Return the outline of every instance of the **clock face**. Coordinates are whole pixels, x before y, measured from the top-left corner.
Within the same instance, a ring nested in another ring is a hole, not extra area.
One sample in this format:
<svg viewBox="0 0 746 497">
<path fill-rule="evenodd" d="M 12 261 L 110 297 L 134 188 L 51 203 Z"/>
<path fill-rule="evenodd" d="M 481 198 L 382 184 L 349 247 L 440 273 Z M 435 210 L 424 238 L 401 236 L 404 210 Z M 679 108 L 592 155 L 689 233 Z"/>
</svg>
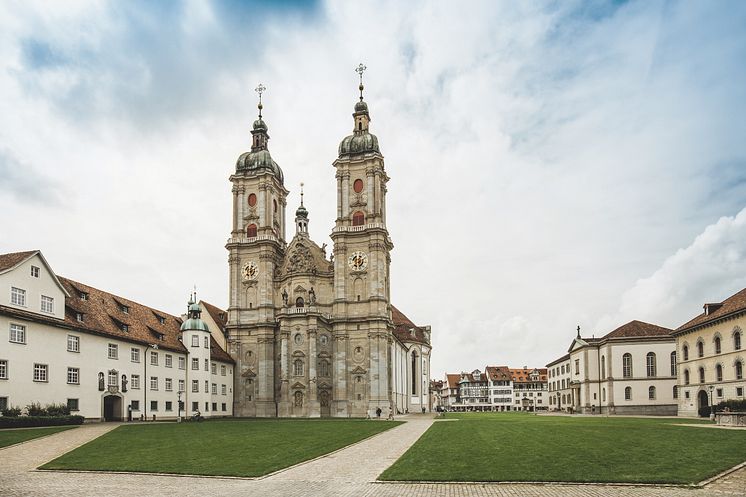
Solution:
<svg viewBox="0 0 746 497">
<path fill-rule="evenodd" d="M 255 280 L 258 274 L 258 266 L 255 261 L 250 261 L 245 264 L 242 269 L 242 274 L 244 279 L 251 280 Z"/>
<path fill-rule="evenodd" d="M 367 255 L 361 251 L 357 251 L 352 253 L 348 260 L 348 264 L 351 269 L 357 271 L 362 271 L 367 268 L 368 260 Z"/>
</svg>

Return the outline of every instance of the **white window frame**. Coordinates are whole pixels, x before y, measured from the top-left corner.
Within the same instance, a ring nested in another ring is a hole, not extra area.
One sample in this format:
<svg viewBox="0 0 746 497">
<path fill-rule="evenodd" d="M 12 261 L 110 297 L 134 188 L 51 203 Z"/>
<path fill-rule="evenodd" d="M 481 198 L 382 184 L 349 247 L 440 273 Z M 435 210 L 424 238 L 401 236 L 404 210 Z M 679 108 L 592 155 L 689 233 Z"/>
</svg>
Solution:
<svg viewBox="0 0 746 497">
<path fill-rule="evenodd" d="M 183 370 L 187 369 L 186 368 L 186 358 L 182 356 L 178 357 L 178 369 Z"/>
<path fill-rule="evenodd" d="M 168 391 L 172 391 L 173 389 L 172 382 L 172 378 L 165 378 L 165 390 Z"/>
<path fill-rule="evenodd" d="M 170 368 L 172 368 L 172 362 L 173 356 L 170 354 L 165 354 L 165 367 Z"/>
<path fill-rule="evenodd" d="M 30 269 L 30 273 L 31 277 L 39 278 L 40 276 L 40 268 L 36 266 L 32 265 L 31 265 Z"/>
<path fill-rule="evenodd" d="M 7 380 L 8 378 L 8 360 L 2 359 L 4 360 L 0 360 L 0 380 Z"/>
<path fill-rule="evenodd" d="M 180 392 L 184 392 L 185 390 L 185 380 L 181 379 L 179 379 L 178 382 L 178 391 Z"/>
<path fill-rule="evenodd" d="M 191 346 L 194 347 L 199 347 L 199 337 L 196 335 L 192 335 L 192 342 Z"/>
<path fill-rule="evenodd" d="M 44 295 L 40 295 L 40 311 L 45 313 L 54 314 L 54 298 Z"/>
<path fill-rule="evenodd" d="M 151 376 L 150 379 L 150 390 L 153 391 L 158 391 L 158 377 L 156 376 Z"/>
<path fill-rule="evenodd" d="M 118 344 L 109 343 L 107 347 L 107 357 L 110 359 L 118 360 Z"/>
<path fill-rule="evenodd" d="M 209 348 L 209 337 L 204 337 L 204 348 L 210 349 Z"/>
<path fill-rule="evenodd" d="M 226 367 L 225 365 L 221 365 L 221 376 L 226 376 Z"/>
<path fill-rule="evenodd" d="M 211 363 L 211 374 L 213 375 L 217 375 L 217 364 L 215 363 Z"/>
<path fill-rule="evenodd" d="M 67 335 L 67 351 L 69 352 L 80 353 L 80 337 L 75 335 Z"/>
<path fill-rule="evenodd" d="M 227 388 L 225 384 L 222 384 L 221 387 L 221 393 L 222 395 L 226 395 L 227 393 Z"/>
<path fill-rule="evenodd" d="M 33 382 L 48 382 L 48 372 L 49 372 L 47 364 L 34 363 L 33 370 Z"/>
<path fill-rule="evenodd" d="M 26 290 L 16 287 L 11 286 L 10 301 L 11 305 L 22 307 L 27 307 L 26 300 Z"/>
<path fill-rule="evenodd" d="M 14 323 L 10 323 L 9 340 L 11 343 L 26 344 L 26 326 Z"/>
<path fill-rule="evenodd" d="M 192 380 L 192 393 L 198 393 L 199 391 L 199 381 L 197 380 Z"/>
<path fill-rule="evenodd" d="M 131 362 L 135 363 L 139 363 L 140 361 L 140 349 L 132 346 L 131 351 Z"/>
<path fill-rule="evenodd" d="M 211 394 L 213 395 L 217 395 L 218 393 L 217 389 L 217 385 L 216 383 L 212 383 L 212 389 Z"/>
<path fill-rule="evenodd" d="M 107 386 L 110 386 L 117 387 L 119 383 L 119 379 L 118 372 L 113 370 L 109 370 L 107 374 Z"/>
<path fill-rule="evenodd" d="M 130 388 L 133 389 L 140 389 L 140 375 L 138 374 L 132 374 L 130 377 Z"/>
<path fill-rule="evenodd" d="M 192 358 L 192 370 L 199 370 L 199 358 Z"/>
<path fill-rule="evenodd" d="M 154 351 L 150 351 L 150 365 L 153 366 L 158 366 L 158 352 Z"/>
<path fill-rule="evenodd" d="M 76 412 L 80 410 L 79 398 L 68 398 L 67 401 L 67 405 L 70 411 L 72 412 Z M 74 401 L 75 405 L 75 407 L 70 406 L 71 401 Z"/>
<path fill-rule="evenodd" d="M 67 367 L 67 384 L 71 384 L 78 385 L 80 384 L 80 372 L 79 368 L 73 367 Z"/>
</svg>

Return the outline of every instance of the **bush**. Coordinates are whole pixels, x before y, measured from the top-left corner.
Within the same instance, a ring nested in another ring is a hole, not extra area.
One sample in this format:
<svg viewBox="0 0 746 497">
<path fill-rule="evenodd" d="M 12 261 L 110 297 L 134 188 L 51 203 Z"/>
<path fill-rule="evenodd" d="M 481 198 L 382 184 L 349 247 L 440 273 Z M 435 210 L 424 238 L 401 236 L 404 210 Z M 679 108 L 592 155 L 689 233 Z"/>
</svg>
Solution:
<svg viewBox="0 0 746 497">
<path fill-rule="evenodd" d="M 70 415 L 70 408 L 65 404 L 62 403 L 58 404 L 51 404 L 44 407 L 48 416 L 58 417 L 61 416 L 66 416 Z"/>
<path fill-rule="evenodd" d="M 11 406 L 12 407 L 8 407 L 0 412 L 4 417 L 16 417 L 20 416 L 22 411 L 20 407 L 16 406 L 15 407 Z"/>
<path fill-rule="evenodd" d="M 715 407 L 716 412 L 722 412 L 726 407 L 732 412 L 746 412 L 746 399 L 728 399 L 730 400 L 723 401 L 717 404 Z"/>
<path fill-rule="evenodd" d="M 29 427 L 50 426 L 73 425 L 78 425 L 83 424 L 85 418 L 82 416 L 75 415 L 71 416 L 36 416 L 0 417 L 0 428 L 14 428 Z"/>
<path fill-rule="evenodd" d="M 40 403 L 32 403 L 26 406 L 27 414 L 29 416 L 36 417 L 47 416 L 47 412 L 46 408 L 42 407 Z"/>
</svg>

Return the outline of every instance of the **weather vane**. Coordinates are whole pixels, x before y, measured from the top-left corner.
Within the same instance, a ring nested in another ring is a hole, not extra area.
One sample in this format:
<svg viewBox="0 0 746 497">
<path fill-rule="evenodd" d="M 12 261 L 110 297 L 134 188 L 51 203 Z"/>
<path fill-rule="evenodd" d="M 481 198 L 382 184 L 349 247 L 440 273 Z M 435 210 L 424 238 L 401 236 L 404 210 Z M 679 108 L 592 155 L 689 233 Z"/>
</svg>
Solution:
<svg viewBox="0 0 746 497">
<path fill-rule="evenodd" d="M 262 116 L 261 112 L 263 108 L 262 101 L 262 93 L 266 91 L 267 89 L 264 85 L 260 83 L 255 89 L 259 96 L 259 101 L 258 105 L 259 113 L 259 118 L 263 117 Z"/>
<path fill-rule="evenodd" d="M 368 67 L 363 64 L 361 62 L 355 70 L 359 75 L 360 79 L 359 89 L 360 91 L 360 99 L 362 102 L 363 98 L 363 91 L 364 87 L 362 79 L 363 78 L 363 74 L 367 68 Z"/>
</svg>

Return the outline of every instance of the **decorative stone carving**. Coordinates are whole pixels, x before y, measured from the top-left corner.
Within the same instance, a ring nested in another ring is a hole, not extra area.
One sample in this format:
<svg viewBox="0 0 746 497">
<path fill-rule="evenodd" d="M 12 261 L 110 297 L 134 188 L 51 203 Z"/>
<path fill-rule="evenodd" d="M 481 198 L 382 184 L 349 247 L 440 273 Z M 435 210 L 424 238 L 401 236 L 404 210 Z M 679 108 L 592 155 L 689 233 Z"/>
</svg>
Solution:
<svg viewBox="0 0 746 497">
<path fill-rule="evenodd" d="M 290 273 L 294 272 L 311 271 L 316 269 L 310 249 L 305 245 L 299 242 L 294 248 L 288 259 L 288 263 L 287 272 Z"/>
</svg>

